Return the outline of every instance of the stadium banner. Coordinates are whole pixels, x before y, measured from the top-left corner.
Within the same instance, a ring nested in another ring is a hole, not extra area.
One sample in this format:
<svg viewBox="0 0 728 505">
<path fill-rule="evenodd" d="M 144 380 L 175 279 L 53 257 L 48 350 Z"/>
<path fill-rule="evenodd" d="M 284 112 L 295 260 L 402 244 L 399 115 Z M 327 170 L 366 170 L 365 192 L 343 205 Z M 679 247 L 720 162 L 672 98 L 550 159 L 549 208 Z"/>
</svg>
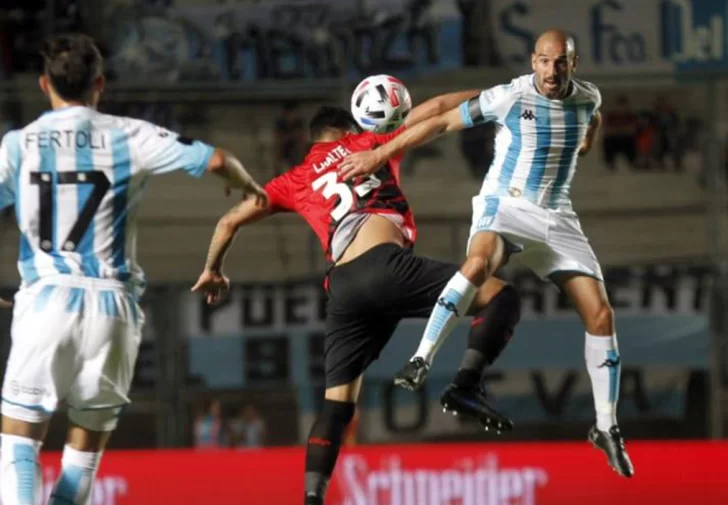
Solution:
<svg viewBox="0 0 728 505">
<path fill-rule="evenodd" d="M 337 469 L 329 487 L 328 505 L 612 505 L 616 503 L 647 505 L 681 505 L 693 503 L 704 505 L 725 505 L 728 501 L 723 465 L 728 457 L 728 443 L 708 442 L 630 442 L 628 446 L 636 469 L 635 477 L 629 480 L 618 477 L 607 466 L 604 456 L 584 443 L 388 445 L 346 448 L 339 459 Z M 300 502 L 303 494 L 304 451 L 302 447 L 284 449 L 199 451 L 106 451 L 94 486 L 93 505 L 157 505 L 161 503 L 184 505 L 244 503 L 248 505 L 287 505 Z M 59 471 L 60 453 L 42 453 L 44 490 L 48 496 Z"/>
<path fill-rule="evenodd" d="M 268 0 L 233 3 L 189 2 L 177 7 L 163 8 L 109 2 L 105 16 L 109 24 L 109 67 L 118 79 L 139 82 L 140 78 L 177 82 L 202 80 L 236 82 L 270 79 L 363 77 L 368 74 L 386 72 L 406 76 L 416 73 L 438 71 L 461 67 L 463 61 L 461 38 L 462 13 L 459 6 L 468 2 L 449 1 L 436 3 L 404 0 L 374 0 L 362 3 L 357 0 Z"/>
<path fill-rule="evenodd" d="M 728 19 L 728 4 L 723 1 L 696 0 L 588 0 L 575 2 L 571 0 L 493 0 L 493 28 L 497 50 L 505 64 L 515 71 L 530 71 L 530 60 L 533 44 L 540 33 L 549 28 L 562 27 L 575 37 L 580 58 L 578 72 L 591 76 L 602 75 L 672 73 L 676 71 L 728 69 L 728 59 L 726 23 Z"/>
<path fill-rule="evenodd" d="M 227 3 L 189 2 L 166 8 L 126 2 L 109 2 L 104 15 L 108 26 L 109 68 L 118 79 L 139 84 L 141 75 L 150 82 L 253 82 L 261 79 L 326 78 L 357 78 L 374 73 L 392 73 L 404 78 L 470 66 L 503 64 L 515 72 L 530 71 L 530 57 L 534 41 L 541 31 L 560 26 L 574 35 L 581 58 L 579 72 L 591 76 L 638 74 L 669 74 L 689 70 L 718 70 L 728 68 L 727 2 L 702 0 L 492 0 L 490 11 L 481 10 L 473 0 L 446 0 L 435 2 L 423 0 L 270 0 Z"/>
<path fill-rule="evenodd" d="M 279 332 L 322 331 L 325 318 L 326 295 L 320 278 L 297 282 L 244 284 L 233 285 L 230 297 L 215 307 L 208 306 L 200 296 L 188 293 L 184 295 L 184 327 L 190 337 L 255 335 Z M 684 264 L 656 264 L 644 266 L 604 268 L 604 277 L 610 299 L 620 319 L 626 317 L 696 316 L 707 314 L 709 304 L 712 272 L 708 265 Z M 521 295 L 523 308 L 522 321 L 565 321 L 575 314 L 567 299 L 551 283 L 543 282 L 529 271 L 506 269 L 497 275 L 511 283 Z"/>
</svg>

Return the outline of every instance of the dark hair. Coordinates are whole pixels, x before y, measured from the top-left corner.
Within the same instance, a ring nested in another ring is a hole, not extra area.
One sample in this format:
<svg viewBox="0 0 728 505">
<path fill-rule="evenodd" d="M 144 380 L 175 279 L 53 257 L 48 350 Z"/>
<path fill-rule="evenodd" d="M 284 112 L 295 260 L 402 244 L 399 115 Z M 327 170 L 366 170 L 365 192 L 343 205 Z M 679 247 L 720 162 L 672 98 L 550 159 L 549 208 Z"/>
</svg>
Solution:
<svg viewBox="0 0 728 505">
<path fill-rule="evenodd" d="M 316 113 L 311 120 L 309 124 L 309 130 L 310 138 L 314 141 L 321 137 L 326 129 L 335 129 L 342 130 L 354 133 L 358 133 L 362 131 L 349 111 L 340 107 L 322 106 Z"/>
<path fill-rule="evenodd" d="M 91 37 L 83 34 L 66 34 L 56 36 L 44 42 L 41 50 L 41 54 L 44 60 L 44 71 L 59 96 L 66 100 L 81 100 L 92 90 L 95 80 L 103 73 L 103 59 L 99 50 Z"/>
</svg>

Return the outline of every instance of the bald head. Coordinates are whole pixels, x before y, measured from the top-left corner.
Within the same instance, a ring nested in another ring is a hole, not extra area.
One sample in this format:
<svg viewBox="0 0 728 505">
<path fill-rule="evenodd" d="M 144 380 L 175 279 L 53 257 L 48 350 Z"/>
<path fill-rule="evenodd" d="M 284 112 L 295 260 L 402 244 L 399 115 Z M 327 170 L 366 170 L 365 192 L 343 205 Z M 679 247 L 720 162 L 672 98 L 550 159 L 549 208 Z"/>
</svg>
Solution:
<svg viewBox="0 0 728 505">
<path fill-rule="evenodd" d="M 577 61 L 574 39 L 561 30 L 554 29 L 547 31 L 540 35 L 535 44 L 532 56 L 532 67 L 536 75 L 536 85 L 539 92 L 549 99 L 562 99 L 569 93 L 572 77 Z"/>
<path fill-rule="evenodd" d="M 573 59 L 576 55 L 574 39 L 562 30 L 558 29 L 551 29 L 542 33 L 536 41 L 534 48 L 534 53 L 538 54 L 542 52 L 546 52 L 550 49 L 554 50 L 557 52 L 567 55 L 569 59 Z"/>
</svg>

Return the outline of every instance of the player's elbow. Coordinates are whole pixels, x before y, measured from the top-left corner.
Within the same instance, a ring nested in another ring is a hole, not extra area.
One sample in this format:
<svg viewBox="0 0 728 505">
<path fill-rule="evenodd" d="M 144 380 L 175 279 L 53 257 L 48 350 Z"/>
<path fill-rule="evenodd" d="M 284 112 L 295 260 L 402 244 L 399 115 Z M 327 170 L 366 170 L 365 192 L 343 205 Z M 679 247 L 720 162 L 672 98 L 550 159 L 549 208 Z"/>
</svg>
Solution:
<svg viewBox="0 0 728 505">
<path fill-rule="evenodd" d="M 211 173 L 219 174 L 223 171 L 226 164 L 226 155 L 224 151 L 218 148 L 216 148 L 213 153 L 213 154 L 208 163 L 207 167 L 207 171 Z"/>
</svg>

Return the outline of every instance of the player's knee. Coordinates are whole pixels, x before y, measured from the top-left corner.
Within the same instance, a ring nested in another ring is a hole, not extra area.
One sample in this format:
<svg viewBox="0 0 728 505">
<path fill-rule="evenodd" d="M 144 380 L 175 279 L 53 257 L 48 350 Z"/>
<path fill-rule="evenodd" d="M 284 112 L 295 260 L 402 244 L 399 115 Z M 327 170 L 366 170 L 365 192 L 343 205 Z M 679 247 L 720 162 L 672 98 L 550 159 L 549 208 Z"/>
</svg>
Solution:
<svg viewBox="0 0 728 505">
<path fill-rule="evenodd" d="M 502 312 L 509 321 L 509 325 L 513 328 L 517 325 L 520 320 L 521 314 L 521 300 L 520 296 L 514 287 L 510 285 L 506 285 L 494 298 L 491 304 L 495 310 Z"/>
<path fill-rule="evenodd" d="M 311 430 L 311 437 L 324 439 L 331 443 L 339 443 L 341 436 L 352 420 L 355 414 L 356 404 L 351 402 L 336 401 L 325 399 L 323 406 Z"/>
<path fill-rule="evenodd" d="M 488 272 L 489 262 L 487 258 L 473 255 L 468 257 L 461 268 L 461 274 L 469 280 L 473 284 L 480 287 L 485 281 Z"/>
<path fill-rule="evenodd" d="M 611 335 L 614 330 L 614 312 L 611 306 L 607 303 L 602 303 L 591 315 L 586 322 L 587 331 L 591 334 L 596 335 Z"/>
<path fill-rule="evenodd" d="M 502 288 L 485 303 L 479 307 L 473 307 L 470 314 L 478 318 L 482 318 L 486 320 L 499 319 L 504 325 L 513 330 L 520 320 L 521 314 L 521 299 L 516 289 L 512 285 L 505 284 Z"/>
</svg>

